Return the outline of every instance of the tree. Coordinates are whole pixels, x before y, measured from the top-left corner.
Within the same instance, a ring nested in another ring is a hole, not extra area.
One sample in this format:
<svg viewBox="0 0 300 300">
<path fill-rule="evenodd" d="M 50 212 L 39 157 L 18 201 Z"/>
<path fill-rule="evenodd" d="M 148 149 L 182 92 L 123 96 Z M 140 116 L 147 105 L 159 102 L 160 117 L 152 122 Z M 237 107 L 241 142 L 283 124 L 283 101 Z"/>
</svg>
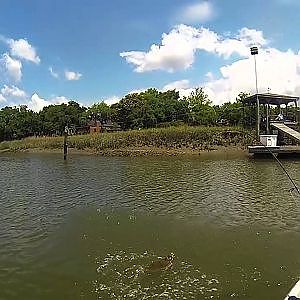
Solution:
<svg viewBox="0 0 300 300">
<path fill-rule="evenodd" d="M 94 118 L 96 118 L 102 121 L 106 120 L 111 119 L 112 115 L 112 108 L 103 101 L 102 101 L 92 105 L 92 106 L 87 109 L 85 114 L 89 119 Z"/>
<path fill-rule="evenodd" d="M 86 111 L 86 107 L 81 107 L 77 102 L 71 101 L 67 103 L 69 104 L 51 105 L 43 108 L 43 109 L 39 114 L 42 126 L 41 130 L 43 134 L 49 135 L 52 134 L 56 134 L 60 135 L 63 134 L 65 126 L 72 126 L 76 127 L 81 126 L 86 122 L 84 116 L 84 112 Z"/>
<path fill-rule="evenodd" d="M 21 106 L 19 107 L 5 107 L 0 110 L 0 141 L 7 140 L 18 139 L 30 136 L 37 134 L 39 126 L 39 121 L 38 114 L 29 109 L 25 106 Z"/>
<path fill-rule="evenodd" d="M 169 122 L 176 122 L 174 121 L 185 119 L 188 114 L 188 106 L 186 101 L 180 99 L 179 92 L 172 90 L 161 92 L 156 89 L 151 88 L 143 92 L 129 94 L 122 98 L 120 102 L 111 106 L 115 120 L 120 123 L 123 129 L 130 129 L 154 127 L 162 123 Z"/>
<path fill-rule="evenodd" d="M 243 104 L 243 102 L 246 98 L 250 96 L 250 94 L 245 92 L 240 92 L 238 95 L 237 99 L 236 97 L 236 102 L 239 103 Z"/>
<path fill-rule="evenodd" d="M 133 93 L 127 95 L 121 99 L 118 103 L 112 106 L 113 111 L 114 109 L 116 119 L 120 124 L 123 130 L 124 129 L 130 129 L 140 125 L 140 110 L 139 106 L 140 102 L 138 93 Z"/>
<path fill-rule="evenodd" d="M 249 109 L 245 107 L 244 108 L 243 102 L 249 95 L 248 93 L 242 92 L 241 92 L 235 100 L 235 102 L 226 102 L 220 106 L 216 106 L 215 108 L 218 113 L 218 118 L 219 120 L 224 119 L 228 121 L 230 125 L 235 125 L 233 126 L 245 124 L 244 123 L 244 119 L 247 114 Z"/>
<path fill-rule="evenodd" d="M 188 102 L 190 113 L 190 117 L 193 124 L 206 125 L 210 125 L 215 124 L 217 116 L 215 109 L 211 106 L 212 103 L 207 94 L 205 93 L 203 88 L 201 87 L 202 88 L 197 88 L 193 91 L 191 92 L 190 96 L 189 96 L 184 99 Z"/>
</svg>

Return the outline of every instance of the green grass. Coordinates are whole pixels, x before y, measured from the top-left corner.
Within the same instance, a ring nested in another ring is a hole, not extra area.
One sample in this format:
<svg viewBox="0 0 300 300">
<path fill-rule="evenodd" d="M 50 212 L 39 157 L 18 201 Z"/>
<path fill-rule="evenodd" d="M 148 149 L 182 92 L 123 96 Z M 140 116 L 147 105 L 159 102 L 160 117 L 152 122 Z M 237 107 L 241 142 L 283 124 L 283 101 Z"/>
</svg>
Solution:
<svg viewBox="0 0 300 300">
<path fill-rule="evenodd" d="M 140 130 L 122 131 L 113 133 L 109 133 L 86 135 L 76 135 L 68 137 L 68 146 L 78 150 L 92 150 L 97 152 L 128 148 L 155 147 L 159 148 L 176 149 L 185 148 L 203 150 L 211 149 L 217 146 L 234 146 L 242 148 L 252 143 L 253 139 L 252 132 L 238 127 L 208 127 L 200 126 L 196 127 L 186 126 L 178 126 L 180 127 L 157 128 Z M 19 151 L 30 149 L 61 149 L 63 146 L 63 137 L 30 137 L 22 140 L 18 140 L 0 143 L 0 150 Z"/>
</svg>

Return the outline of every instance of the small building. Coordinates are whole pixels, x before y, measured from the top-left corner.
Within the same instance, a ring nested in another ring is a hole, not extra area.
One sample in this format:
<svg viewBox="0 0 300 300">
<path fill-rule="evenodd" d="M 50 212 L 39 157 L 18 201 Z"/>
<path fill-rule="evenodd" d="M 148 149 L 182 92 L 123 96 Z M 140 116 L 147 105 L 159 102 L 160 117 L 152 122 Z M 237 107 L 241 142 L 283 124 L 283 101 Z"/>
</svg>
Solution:
<svg viewBox="0 0 300 300">
<path fill-rule="evenodd" d="M 99 121 L 92 120 L 88 123 L 89 127 L 89 130 L 90 134 L 99 133 L 103 132 L 103 128 L 101 122 Z"/>
<path fill-rule="evenodd" d="M 107 132 L 121 131 L 121 126 L 115 122 L 110 121 L 112 120 L 101 121 L 103 122 L 96 120 L 92 120 L 88 123 L 89 127 L 89 130 L 90 134 L 100 133 Z"/>
</svg>

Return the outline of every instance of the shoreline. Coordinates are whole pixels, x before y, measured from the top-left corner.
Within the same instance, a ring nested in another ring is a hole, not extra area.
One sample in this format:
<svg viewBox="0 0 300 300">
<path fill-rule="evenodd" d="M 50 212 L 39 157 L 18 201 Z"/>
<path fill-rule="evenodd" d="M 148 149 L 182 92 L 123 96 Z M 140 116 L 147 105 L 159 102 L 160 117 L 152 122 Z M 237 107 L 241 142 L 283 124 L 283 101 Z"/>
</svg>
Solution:
<svg viewBox="0 0 300 300">
<path fill-rule="evenodd" d="M 241 155 L 246 156 L 246 146 L 253 142 L 253 135 L 251 131 L 236 127 L 211 127 L 201 126 L 195 127 L 183 126 L 177 127 L 155 128 L 139 130 L 123 131 L 108 133 L 81 135 L 73 135 L 69 136 L 67 142 L 70 154 L 79 154 L 94 155 L 127 157 L 144 156 L 199 156 L 216 155 L 225 157 Z M 19 140 L 8 141 L 0 143 L 0 153 L 9 152 L 36 152 L 63 153 L 64 138 L 61 136 L 53 137 L 30 137 Z"/>
<path fill-rule="evenodd" d="M 217 156 L 220 157 L 244 157 L 248 156 L 247 150 L 239 147 L 229 146 L 217 146 L 213 148 L 205 150 L 185 148 L 178 149 L 174 148 L 143 147 L 126 148 L 114 149 L 110 149 L 99 151 L 92 149 L 85 149 L 81 150 L 74 148 L 68 148 L 68 155 L 93 155 L 97 156 L 118 157 L 163 157 L 161 156 L 170 157 L 200 157 L 198 156 L 205 157 Z M 51 154 L 49 153 L 59 154 L 63 155 L 63 149 L 37 148 L 27 148 L 29 149 L 16 150 L 6 149 L 0 150 L 0 154 L 3 153 L 40 153 Z"/>
</svg>

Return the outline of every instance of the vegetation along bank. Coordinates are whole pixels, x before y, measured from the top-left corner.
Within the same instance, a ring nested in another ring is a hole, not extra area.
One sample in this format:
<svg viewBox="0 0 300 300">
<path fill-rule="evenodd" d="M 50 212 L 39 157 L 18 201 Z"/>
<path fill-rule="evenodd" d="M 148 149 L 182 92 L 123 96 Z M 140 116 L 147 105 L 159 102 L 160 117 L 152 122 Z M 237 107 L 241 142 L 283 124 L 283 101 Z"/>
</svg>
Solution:
<svg viewBox="0 0 300 300">
<path fill-rule="evenodd" d="M 162 92 L 155 89 L 149 89 L 143 92 L 129 94 L 122 98 L 118 103 L 111 105 L 101 102 L 94 104 L 90 107 L 85 107 L 73 101 L 65 104 L 45 106 L 40 112 L 34 112 L 25 106 L 15 107 L 6 107 L 0 110 L 0 151 L 23 151 L 37 149 L 44 151 L 61 151 L 63 144 L 63 136 L 66 127 L 69 134 L 68 141 L 69 149 L 108 155 L 142 155 L 196 153 L 203 151 L 217 150 L 227 148 L 242 149 L 254 142 L 251 128 L 252 110 L 243 107 L 242 101 L 248 94 L 240 93 L 234 102 L 226 102 L 220 106 L 213 104 L 202 88 L 196 88 L 189 96 L 181 98 L 176 90 Z"/>
<path fill-rule="evenodd" d="M 254 137 L 251 131 L 243 129 L 239 127 L 229 127 L 217 126 L 213 127 L 199 126 L 183 126 L 123 131 L 110 133 L 79 135 L 68 136 L 68 147 L 75 150 L 108 155 L 154 155 L 167 154 L 171 155 L 189 153 L 198 153 L 202 151 L 208 151 L 226 148 L 244 149 L 247 145 L 252 143 Z M 58 150 L 62 151 L 63 143 L 63 137 L 58 136 L 56 137 L 30 137 L 19 140 L 7 141 L 0 143 L 0 151 L 21 151 L 32 150 L 51 151 Z"/>
</svg>

